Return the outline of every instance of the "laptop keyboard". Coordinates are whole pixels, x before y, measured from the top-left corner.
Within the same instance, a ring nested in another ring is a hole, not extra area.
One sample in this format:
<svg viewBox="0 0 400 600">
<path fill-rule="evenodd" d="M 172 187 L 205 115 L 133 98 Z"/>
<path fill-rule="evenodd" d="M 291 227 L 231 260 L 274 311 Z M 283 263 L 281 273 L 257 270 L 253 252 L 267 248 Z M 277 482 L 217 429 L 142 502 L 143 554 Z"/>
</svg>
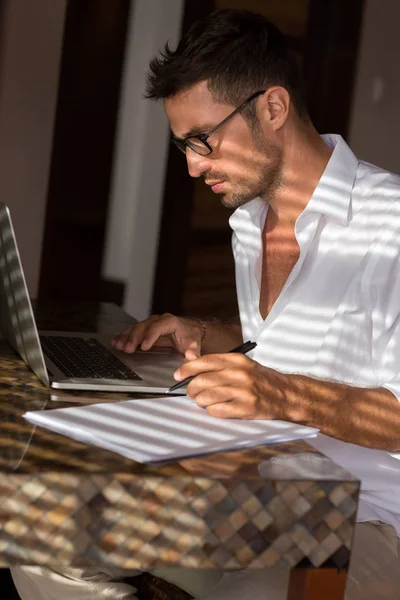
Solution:
<svg viewBox="0 0 400 600">
<path fill-rule="evenodd" d="M 49 336 L 40 336 L 42 347 L 44 352 L 52 361 L 66 376 L 70 377 L 104 379 L 141 380 L 141 378 L 120 361 L 96 339 L 84 339 L 79 337 Z"/>
</svg>

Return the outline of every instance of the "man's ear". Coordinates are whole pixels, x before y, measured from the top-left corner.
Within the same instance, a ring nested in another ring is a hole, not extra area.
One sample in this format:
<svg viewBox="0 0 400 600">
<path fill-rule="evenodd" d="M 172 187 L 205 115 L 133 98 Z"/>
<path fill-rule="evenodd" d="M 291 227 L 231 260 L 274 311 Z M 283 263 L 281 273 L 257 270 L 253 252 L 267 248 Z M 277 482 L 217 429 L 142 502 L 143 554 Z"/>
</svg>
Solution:
<svg viewBox="0 0 400 600">
<path fill-rule="evenodd" d="M 260 116 L 263 121 L 268 121 L 268 126 L 274 131 L 278 131 L 285 123 L 289 115 L 290 103 L 291 103 L 290 96 L 286 89 L 282 87 L 275 86 L 268 89 L 266 93 L 261 97 L 260 108 L 262 112 Z"/>
</svg>

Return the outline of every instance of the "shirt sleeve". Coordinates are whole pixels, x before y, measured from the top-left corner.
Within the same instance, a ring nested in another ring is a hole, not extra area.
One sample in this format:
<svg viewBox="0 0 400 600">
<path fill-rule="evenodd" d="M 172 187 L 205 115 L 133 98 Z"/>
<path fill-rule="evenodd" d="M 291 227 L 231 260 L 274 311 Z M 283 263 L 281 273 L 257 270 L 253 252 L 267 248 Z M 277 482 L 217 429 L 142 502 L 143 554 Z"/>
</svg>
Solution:
<svg viewBox="0 0 400 600">
<path fill-rule="evenodd" d="M 398 230 L 381 246 L 381 250 L 375 264 L 374 271 L 370 287 L 370 296 L 372 304 L 373 339 L 372 346 L 372 360 L 374 369 L 381 387 L 388 389 L 400 400 L 400 231 Z"/>
</svg>

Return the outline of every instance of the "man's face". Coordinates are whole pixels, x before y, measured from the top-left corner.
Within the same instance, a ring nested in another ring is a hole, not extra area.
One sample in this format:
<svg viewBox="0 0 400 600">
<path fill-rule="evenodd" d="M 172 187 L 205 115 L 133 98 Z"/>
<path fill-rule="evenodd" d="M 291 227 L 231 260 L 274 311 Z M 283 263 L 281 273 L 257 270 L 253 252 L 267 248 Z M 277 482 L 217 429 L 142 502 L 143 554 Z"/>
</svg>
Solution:
<svg viewBox="0 0 400 600">
<path fill-rule="evenodd" d="M 269 139 L 258 121 L 251 125 L 241 114 L 237 114 L 207 139 L 213 150 L 212 155 L 200 156 L 190 149 L 185 150 L 189 173 L 193 177 L 203 176 L 206 183 L 211 186 L 213 191 L 222 196 L 222 203 L 229 208 L 236 208 L 258 196 L 268 200 L 279 186 L 282 166 L 282 151 L 276 140 Z M 165 109 L 174 135 L 182 139 L 192 135 L 208 132 L 221 122 L 235 107 L 229 105 L 216 103 L 213 99 L 206 82 L 201 82 L 184 92 L 165 100 Z"/>
</svg>

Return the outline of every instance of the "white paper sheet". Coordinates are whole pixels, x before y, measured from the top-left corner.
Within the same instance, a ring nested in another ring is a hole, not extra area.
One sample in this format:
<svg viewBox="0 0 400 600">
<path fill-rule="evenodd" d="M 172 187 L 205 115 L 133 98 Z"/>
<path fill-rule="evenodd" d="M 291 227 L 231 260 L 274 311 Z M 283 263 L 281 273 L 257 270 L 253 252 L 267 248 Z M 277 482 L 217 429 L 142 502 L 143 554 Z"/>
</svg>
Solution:
<svg viewBox="0 0 400 600">
<path fill-rule="evenodd" d="M 111 450 L 138 462 L 159 462 L 165 460 L 198 455 L 210 452 L 249 447 L 261 444 L 276 443 L 315 436 L 319 430 L 283 421 L 253 421 L 230 419 L 218 419 L 210 416 L 187 397 L 169 397 L 150 399 L 138 399 L 105 404 L 99 404 L 52 410 L 27 412 L 24 416 L 28 421 L 83 442 Z"/>
</svg>

